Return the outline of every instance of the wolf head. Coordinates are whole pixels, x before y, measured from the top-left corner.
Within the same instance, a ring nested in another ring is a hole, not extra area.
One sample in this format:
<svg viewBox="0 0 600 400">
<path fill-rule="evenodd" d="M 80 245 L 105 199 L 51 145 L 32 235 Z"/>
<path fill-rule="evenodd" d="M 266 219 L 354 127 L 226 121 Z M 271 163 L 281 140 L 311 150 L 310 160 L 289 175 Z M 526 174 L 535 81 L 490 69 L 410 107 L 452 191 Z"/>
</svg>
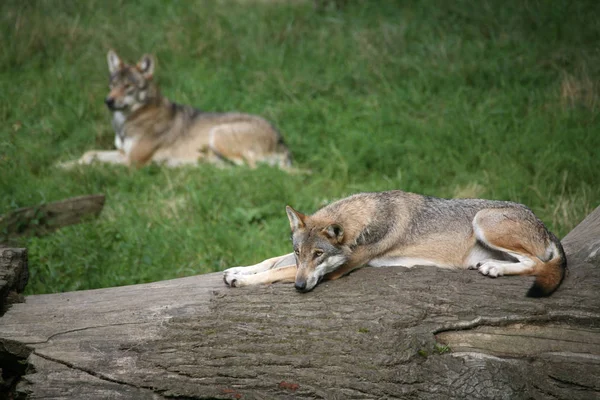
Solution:
<svg viewBox="0 0 600 400">
<path fill-rule="evenodd" d="M 107 55 L 108 64 L 110 75 L 110 91 L 105 100 L 107 107 L 112 111 L 120 111 L 127 114 L 135 111 L 145 104 L 151 102 L 154 98 L 156 94 L 156 87 L 152 81 L 155 65 L 154 58 L 150 55 L 144 55 L 136 65 L 132 66 L 125 64 L 113 50 L 110 50 Z"/>
<path fill-rule="evenodd" d="M 301 292 L 307 292 L 313 289 L 322 279 L 325 275 L 334 271 L 345 263 L 349 256 L 349 248 L 344 245 L 344 231 L 342 226 L 333 222 L 301 214 L 287 205 L 286 210 L 290 224 L 297 269 L 295 281 L 295 288 Z"/>
</svg>

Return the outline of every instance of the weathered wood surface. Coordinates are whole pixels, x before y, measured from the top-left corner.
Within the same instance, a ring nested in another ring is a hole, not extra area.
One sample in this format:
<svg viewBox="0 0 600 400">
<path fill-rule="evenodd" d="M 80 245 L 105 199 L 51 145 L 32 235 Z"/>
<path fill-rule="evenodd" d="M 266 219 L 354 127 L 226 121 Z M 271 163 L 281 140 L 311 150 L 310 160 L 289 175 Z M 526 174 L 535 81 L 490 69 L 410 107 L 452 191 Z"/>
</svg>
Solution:
<svg viewBox="0 0 600 400">
<path fill-rule="evenodd" d="M 13 211 L 5 215 L 0 215 L 0 243 L 7 242 L 16 237 L 26 235 L 43 235 L 62 227 L 79 223 L 86 218 L 97 217 L 103 208 L 106 197 L 102 194 L 95 194 L 75 197 L 34 207 L 21 208 Z"/>
<path fill-rule="evenodd" d="M 415 268 L 363 269 L 335 282 L 325 282 L 308 294 L 296 293 L 291 285 L 226 289 L 218 273 L 142 285 L 49 295 L 29 296 L 25 304 L 15 304 L 0 320 L 0 353 L 28 357 L 30 369 L 18 386 L 19 393 L 29 393 L 30 398 L 141 399 L 183 398 L 192 399 L 326 398 L 331 399 L 415 398 L 438 399 L 492 398 L 499 399 L 597 399 L 600 395 L 600 260 L 596 255 L 600 245 L 600 208 L 563 240 L 570 263 L 570 271 L 561 288 L 549 299 L 531 299 L 524 296 L 532 280 L 520 277 L 491 279 L 472 271 L 449 271 L 431 267 Z"/>
</svg>

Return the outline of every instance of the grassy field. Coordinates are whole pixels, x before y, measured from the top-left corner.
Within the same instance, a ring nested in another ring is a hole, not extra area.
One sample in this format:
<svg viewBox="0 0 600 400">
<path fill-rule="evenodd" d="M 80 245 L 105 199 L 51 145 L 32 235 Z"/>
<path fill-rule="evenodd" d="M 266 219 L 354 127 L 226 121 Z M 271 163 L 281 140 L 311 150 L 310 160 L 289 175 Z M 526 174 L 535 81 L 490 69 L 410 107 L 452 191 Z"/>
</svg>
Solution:
<svg viewBox="0 0 600 400">
<path fill-rule="evenodd" d="M 291 251 L 285 204 L 310 213 L 328 202 L 358 191 L 401 189 L 442 197 L 462 196 L 512 200 L 527 204 L 561 237 L 600 203 L 600 3 L 596 1 L 353 1 L 342 11 L 315 12 L 311 2 L 227 1 L 44 1 L 4 0 L 0 10 L 0 212 L 83 194 L 105 193 L 108 201 L 99 219 L 38 238 L 23 239 L 21 244 L 29 248 L 31 277 L 27 293 L 46 293 L 140 283 L 220 270 Z M 156 54 L 158 61 L 157 79 L 166 97 L 210 111 L 238 110 L 264 115 L 278 126 L 292 150 L 297 167 L 313 170 L 313 175 L 289 175 L 270 167 L 218 169 L 207 165 L 169 170 L 154 165 L 138 170 L 98 165 L 63 172 L 52 165 L 78 157 L 88 149 L 112 149 L 114 136 L 103 100 L 108 91 L 106 54 L 111 47 L 127 60 L 136 61 L 145 51 Z"/>
</svg>

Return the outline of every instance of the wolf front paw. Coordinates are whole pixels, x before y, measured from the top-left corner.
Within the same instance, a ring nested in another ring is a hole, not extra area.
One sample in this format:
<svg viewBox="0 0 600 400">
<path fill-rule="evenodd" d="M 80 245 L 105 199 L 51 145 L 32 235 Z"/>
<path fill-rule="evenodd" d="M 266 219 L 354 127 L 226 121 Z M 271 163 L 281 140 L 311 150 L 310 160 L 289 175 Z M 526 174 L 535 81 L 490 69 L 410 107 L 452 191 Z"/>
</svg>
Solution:
<svg viewBox="0 0 600 400">
<path fill-rule="evenodd" d="M 503 275 L 503 266 L 492 261 L 488 261 L 490 262 L 486 262 L 479 264 L 478 264 L 477 268 L 481 274 L 494 278 L 498 277 Z"/>
<path fill-rule="evenodd" d="M 226 274 L 232 274 L 245 275 L 249 275 L 254 273 L 255 272 L 251 271 L 250 267 L 245 267 L 241 266 L 243 267 L 235 267 L 229 268 L 223 271 L 225 275 Z"/>
<path fill-rule="evenodd" d="M 233 271 L 229 271 L 234 269 L 224 271 L 223 279 L 226 285 L 233 287 L 241 287 L 249 285 L 251 279 L 250 275 Z"/>
<path fill-rule="evenodd" d="M 234 267 L 227 269 L 223 271 L 224 273 L 223 277 L 224 281 L 228 286 L 233 287 L 239 287 L 247 285 L 245 282 L 250 275 L 253 275 L 257 272 L 250 267 L 245 267 Z"/>
<path fill-rule="evenodd" d="M 237 287 L 237 278 L 236 274 L 229 271 L 230 270 L 225 270 L 223 276 L 223 280 L 226 285 L 232 287 Z"/>
</svg>

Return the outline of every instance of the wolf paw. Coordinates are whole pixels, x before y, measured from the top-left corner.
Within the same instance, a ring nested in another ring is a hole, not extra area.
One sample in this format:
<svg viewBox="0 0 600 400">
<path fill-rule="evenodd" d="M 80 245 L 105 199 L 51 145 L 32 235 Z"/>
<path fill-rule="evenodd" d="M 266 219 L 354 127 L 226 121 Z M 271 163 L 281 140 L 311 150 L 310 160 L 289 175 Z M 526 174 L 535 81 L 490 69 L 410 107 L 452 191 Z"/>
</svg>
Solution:
<svg viewBox="0 0 600 400">
<path fill-rule="evenodd" d="M 237 272 L 235 267 L 224 271 L 223 279 L 226 285 L 233 287 L 240 287 L 247 286 L 253 284 L 253 280 L 256 275 L 252 273 L 248 273 L 247 271 Z M 244 266 L 239 268 L 245 268 Z"/>
<path fill-rule="evenodd" d="M 231 287 L 238 287 L 238 283 L 239 275 L 235 273 L 228 270 L 226 270 L 223 275 L 223 279 L 226 285 L 227 285 Z"/>
<path fill-rule="evenodd" d="M 234 267 L 224 270 L 224 274 L 229 274 L 248 275 L 255 273 L 251 271 L 249 267 L 245 267 L 241 266 L 242 267 Z"/>
<path fill-rule="evenodd" d="M 481 274 L 494 278 L 503 275 L 503 270 L 502 266 L 497 264 L 493 262 L 485 262 L 477 265 L 477 268 Z"/>
</svg>

